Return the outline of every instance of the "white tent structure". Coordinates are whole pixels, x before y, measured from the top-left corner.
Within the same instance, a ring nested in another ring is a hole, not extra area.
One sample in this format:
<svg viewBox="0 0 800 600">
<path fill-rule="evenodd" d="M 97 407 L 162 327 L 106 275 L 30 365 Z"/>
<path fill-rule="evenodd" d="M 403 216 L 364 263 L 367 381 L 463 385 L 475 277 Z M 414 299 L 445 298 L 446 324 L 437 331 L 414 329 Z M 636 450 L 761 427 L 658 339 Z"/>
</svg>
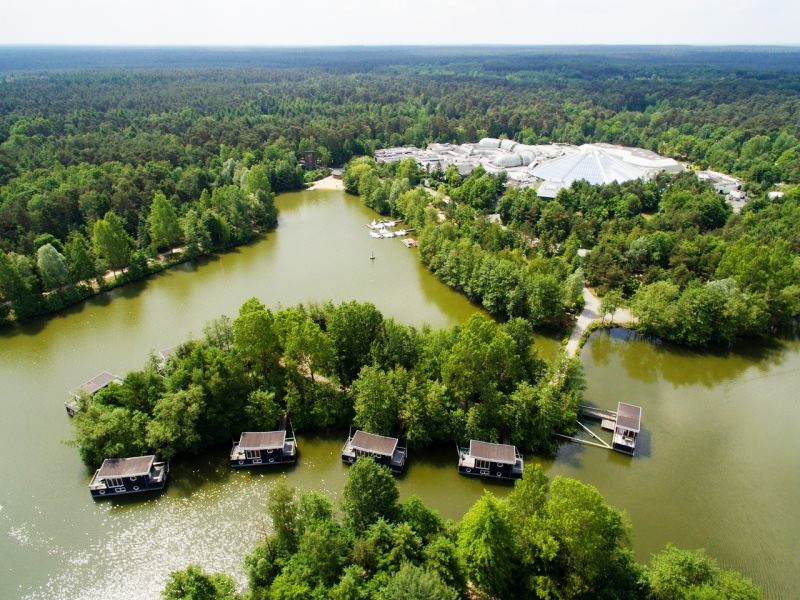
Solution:
<svg viewBox="0 0 800 600">
<path fill-rule="evenodd" d="M 591 184 L 608 184 L 614 182 L 622 182 L 645 177 L 646 170 L 636 165 L 624 161 L 604 151 L 603 149 L 588 145 L 580 146 L 579 152 L 557 158 L 540 165 L 531 170 L 531 174 L 545 181 L 550 181 L 562 183 L 567 186 L 571 185 L 574 181 L 584 180 Z"/>
<path fill-rule="evenodd" d="M 661 171 L 677 172 L 683 170 L 682 166 L 674 160 L 644 149 L 630 148 L 608 144 L 586 144 L 579 147 L 576 152 L 566 154 L 530 168 L 529 174 L 543 181 L 538 191 L 540 197 L 553 198 L 561 188 L 568 187 L 575 181 L 584 180 L 591 184 L 598 185 L 616 182 L 620 183 L 637 179 L 648 179 Z"/>
</svg>

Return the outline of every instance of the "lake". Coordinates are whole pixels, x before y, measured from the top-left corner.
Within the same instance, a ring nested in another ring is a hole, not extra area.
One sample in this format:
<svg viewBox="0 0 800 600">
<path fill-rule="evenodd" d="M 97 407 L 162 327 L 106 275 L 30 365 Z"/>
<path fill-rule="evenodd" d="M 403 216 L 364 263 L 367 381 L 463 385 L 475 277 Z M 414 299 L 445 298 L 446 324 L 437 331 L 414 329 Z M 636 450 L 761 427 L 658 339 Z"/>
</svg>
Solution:
<svg viewBox="0 0 800 600">
<path fill-rule="evenodd" d="M 75 449 L 62 443 L 73 435 L 63 405 L 67 392 L 104 369 L 121 374 L 142 367 L 149 352 L 201 335 L 204 323 L 224 313 L 234 317 L 241 302 L 254 295 L 272 308 L 310 301 L 357 299 L 374 303 L 385 315 L 408 324 L 444 327 L 465 321 L 477 308 L 438 281 L 400 241 L 370 239 L 365 226 L 376 215 L 339 190 L 281 194 L 279 227 L 262 240 L 226 254 L 185 265 L 110 292 L 57 315 L 0 333 L 0 400 L 3 410 L 0 470 L 0 597 L 134 598 L 158 596 L 169 572 L 194 561 L 210 571 L 223 570 L 243 581 L 242 557 L 269 528 L 264 516 L 265 497 L 274 479 L 285 474 L 291 485 L 339 493 L 347 472 L 338 455 L 346 432 L 299 437 L 300 462 L 282 473 L 232 471 L 227 464 L 227 449 L 173 463 L 167 491 L 159 497 L 94 503 L 86 489 L 91 474 L 82 466 Z M 593 334 L 582 354 L 588 380 L 587 400 L 612 409 L 620 399 L 642 405 L 644 433 L 634 459 L 573 443 L 563 446 L 554 460 L 542 461 L 550 476 L 568 475 L 596 485 L 611 504 L 627 511 L 633 521 L 635 554 L 642 561 L 669 541 L 685 547 L 705 547 L 724 564 L 754 578 L 770 598 L 800 596 L 800 563 L 796 550 L 800 524 L 796 509 L 800 504 L 800 443 L 791 429 L 800 419 L 794 388 L 800 371 L 800 345 L 791 343 L 727 354 L 697 354 L 657 345 L 615 330 Z M 447 517 L 460 518 L 486 487 L 503 497 L 511 488 L 457 475 L 454 447 L 411 456 L 406 474 L 397 480 L 403 498 L 415 493 Z M 541 355 L 551 359 L 558 350 L 558 340 L 538 337 Z"/>
</svg>

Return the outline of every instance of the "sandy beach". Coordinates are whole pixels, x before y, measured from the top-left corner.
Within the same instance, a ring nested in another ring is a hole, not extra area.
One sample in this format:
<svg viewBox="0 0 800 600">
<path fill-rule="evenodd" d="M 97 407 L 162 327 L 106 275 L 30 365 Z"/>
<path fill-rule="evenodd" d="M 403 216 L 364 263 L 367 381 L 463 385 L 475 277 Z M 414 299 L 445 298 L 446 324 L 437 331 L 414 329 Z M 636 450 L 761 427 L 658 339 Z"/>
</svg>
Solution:
<svg viewBox="0 0 800 600">
<path fill-rule="evenodd" d="M 344 186 L 342 180 L 331 175 L 320 180 L 316 181 L 307 189 L 310 190 L 344 190 Z"/>
</svg>

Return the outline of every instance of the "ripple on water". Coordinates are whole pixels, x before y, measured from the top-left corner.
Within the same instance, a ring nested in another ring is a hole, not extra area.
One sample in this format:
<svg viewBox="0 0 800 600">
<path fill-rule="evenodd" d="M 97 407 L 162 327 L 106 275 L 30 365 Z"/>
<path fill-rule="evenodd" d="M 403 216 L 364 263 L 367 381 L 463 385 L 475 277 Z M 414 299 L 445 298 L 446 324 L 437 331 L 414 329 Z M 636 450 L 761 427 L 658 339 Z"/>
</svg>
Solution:
<svg viewBox="0 0 800 600">
<path fill-rule="evenodd" d="M 146 509 L 127 510 L 109 503 L 106 521 L 97 526 L 105 533 L 86 551 L 75 554 L 72 550 L 50 545 L 50 551 L 61 556 L 63 569 L 52 576 L 44 586 L 28 594 L 25 598 L 68 598 L 124 600 L 159 597 L 171 572 L 181 569 L 192 563 L 198 564 L 209 572 L 224 572 L 233 576 L 239 588 L 243 589 L 246 582 L 242 559 L 268 530 L 268 520 L 265 514 L 265 505 L 268 486 L 260 476 L 198 491 L 185 499 L 165 494 Z M 17 535 L 21 542 L 34 543 L 35 533 L 20 526 Z"/>
</svg>

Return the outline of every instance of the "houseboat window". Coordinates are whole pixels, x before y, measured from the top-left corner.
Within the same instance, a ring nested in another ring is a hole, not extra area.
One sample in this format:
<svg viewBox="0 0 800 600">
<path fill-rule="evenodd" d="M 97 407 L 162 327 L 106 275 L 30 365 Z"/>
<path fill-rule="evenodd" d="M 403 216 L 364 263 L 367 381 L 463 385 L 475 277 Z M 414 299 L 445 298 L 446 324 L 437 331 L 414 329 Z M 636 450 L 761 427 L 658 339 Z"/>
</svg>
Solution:
<svg viewBox="0 0 800 600">
<path fill-rule="evenodd" d="M 123 483 L 121 478 L 107 478 L 106 477 L 105 482 L 108 487 L 122 487 Z"/>
<path fill-rule="evenodd" d="M 480 469 L 489 469 L 490 465 L 489 461 L 484 460 L 480 459 L 476 459 L 475 462 L 475 468 Z"/>
<path fill-rule="evenodd" d="M 252 459 L 261 458 L 261 454 L 259 450 L 246 450 L 245 452 L 247 460 L 248 459 Z"/>
</svg>

